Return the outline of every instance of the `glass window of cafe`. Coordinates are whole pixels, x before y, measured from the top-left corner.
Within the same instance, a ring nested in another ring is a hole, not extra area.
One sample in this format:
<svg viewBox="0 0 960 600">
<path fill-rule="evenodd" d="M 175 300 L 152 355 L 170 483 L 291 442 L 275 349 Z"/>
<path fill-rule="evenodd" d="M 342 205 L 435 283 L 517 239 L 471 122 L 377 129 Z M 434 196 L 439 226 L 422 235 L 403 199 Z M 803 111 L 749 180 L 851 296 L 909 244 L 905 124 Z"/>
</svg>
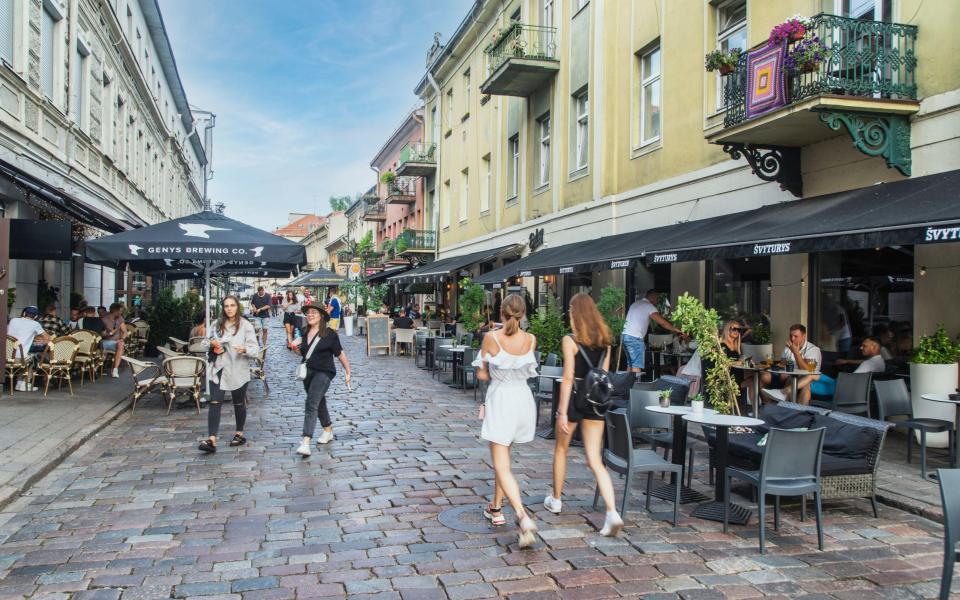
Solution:
<svg viewBox="0 0 960 600">
<path fill-rule="evenodd" d="M 861 339 L 872 334 L 879 338 L 884 348 L 894 357 L 907 357 L 912 349 L 914 286 L 914 258 L 912 245 L 852 251 L 823 252 L 813 256 L 811 264 L 818 285 L 812 296 L 816 342 L 823 350 L 856 355 Z"/>
<path fill-rule="evenodd" d="M 723 320 L 745 319 L 748 324 L 769 323 L 771 270 L 769 257 L 748 257 L 750 258 L 719 259 L 708 262 L 709 306 L 716 309 Z"/>
</svg>

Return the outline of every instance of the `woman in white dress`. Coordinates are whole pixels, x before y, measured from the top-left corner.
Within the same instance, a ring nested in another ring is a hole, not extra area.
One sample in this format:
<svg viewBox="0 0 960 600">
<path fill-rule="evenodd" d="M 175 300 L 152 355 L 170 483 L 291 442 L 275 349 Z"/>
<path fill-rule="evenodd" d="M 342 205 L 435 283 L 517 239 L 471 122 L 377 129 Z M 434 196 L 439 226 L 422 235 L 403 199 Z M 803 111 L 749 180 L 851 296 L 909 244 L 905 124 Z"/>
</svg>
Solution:
<svg viewBox="0 0 960 600">
<path fill-rule="evenodd" d="M 518 484 L 512 472 L 510 449 L 513 444 L 531 442 L 535 437 L 536 405 L 526 379 L 537 375 L 535 355 L 536 337 L 520 330 L 520 320 L 525 316 L 526 308 L 523 299 L 516 295 L 509 295 L 502 303 L 501 316 L 504 326 L 502 330 L 491 331 L 484 336 L 480 354 L 473 364 L 477 367 L 477 379 L 490 382 L 484 404 L 479 410 L 482 421 L 481 438 L 489 442 L 495 474 L 495 491 L 493 500 L 484 512 L 494 525 L 502 525 L 505 521 L 501 511 L 503 496 L 507 498 L 515 512 L 519 529 L 518 540 L 520 548 L 530 547 L 535 541 L 536 525 L 524 509 Z"/>
</svg>

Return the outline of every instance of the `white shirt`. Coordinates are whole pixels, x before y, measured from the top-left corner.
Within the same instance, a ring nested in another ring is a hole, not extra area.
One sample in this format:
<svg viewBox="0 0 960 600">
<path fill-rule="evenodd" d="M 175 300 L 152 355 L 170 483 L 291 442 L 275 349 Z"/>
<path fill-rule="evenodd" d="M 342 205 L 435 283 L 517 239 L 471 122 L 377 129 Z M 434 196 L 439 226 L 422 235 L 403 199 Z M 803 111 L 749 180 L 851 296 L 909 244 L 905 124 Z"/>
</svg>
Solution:
<svg viewBox="0 0 960 600">
<path fill-rule="evenodd" d="M 869 372 L 878 373 L 884 373 L 886 370 L 885 360 L 880 355 L 876 355 L 864 360 L 856 369 L 854 373 L 865 373 Z"/>
<path fill-rule="evenodd" d="M 18 317 L 13 319 L 8 323 L 7 334 L 17 339 L 18 343 L 22 346 L 23 352 L 29 353 L 31 347 L 36 336 L 45 332 L 40 324 L 35 320 L 24 317 Z"/>
<path fill-rule="evenodd" d="M 651 314 L 659 313 L 657 307 L 646 298 L 641 298 L 633 303 L 629 309 L 625 321 L 623 333 L 630 336 L 643 339 L 648 331 Z"/>
<path fill-rule="evenodd" d="M 885 347 L 881 346 L 880 353 L 880 355 L 884 361 L 893 359 L 893 356 L 891 352 Z"/>
<path fill-rule="evenodd" d="M 809 342 L 806 342 L 801 348 L 799 354 L 803 357 L 805 361 L 814 360 L 818 368 L 818 369 L 823 367 L 821 350 L 816 346 Z M 789 348 L 785 348 L 782 357 L 785 362 L 796 362 L 793 353 Z"/>
</svg>

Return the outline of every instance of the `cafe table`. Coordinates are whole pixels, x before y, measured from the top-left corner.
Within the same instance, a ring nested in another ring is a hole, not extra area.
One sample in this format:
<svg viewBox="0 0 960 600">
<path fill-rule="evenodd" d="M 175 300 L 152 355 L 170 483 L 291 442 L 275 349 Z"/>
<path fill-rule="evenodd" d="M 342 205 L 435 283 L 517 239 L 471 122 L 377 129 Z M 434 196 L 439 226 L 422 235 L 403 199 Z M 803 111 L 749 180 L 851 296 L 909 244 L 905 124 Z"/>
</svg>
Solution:
<svg viewBox="0 0 960 600">
<path fill-rule="evenodd" d="M 460 378 L 458 375 L 458 367 L 463 361 L 464 352 L 470 347 L 461 345 L 459 346 L 453 346 L 449 348 L 452 356 L 451 368 L 452 372 L 452 379 L 447 382 L 449 387 L 460 387 Z"/>
<path fill-rule="evenodd" d="M 922 399 L 930 401 L 951 404 L 955 405 L 955 432 L 960 432 L 960 404 L 960 397 L 955 400 L 950 398 L 950 394 L 942 393 L 928 393 L 920 395 Z M 951 457 L 951 467 L 956 468 L 957 466 L 957 448 L 954 446 Z"/>
<path fill-rule="evenodd" d="M 649 412 L 671 415 L 673 423 L 673 434 L 671 454 L 672 462 L 683 467 L 686 454 L 687 432 L 687 425 L 682 416 L 689 414 L 715 414 L 716 410 L 703 408 L 699 413 L 694 413 L 692 407 L 675 405 L 664 407 L 657 405 L 644 406 Z M 652 496 L 672 502 L 675 497 L 675 487 L 678 483 L 676 473 L 672 473 L 670 483 L 657 483 L 651 492 Z M 684 485 L 681 477 L 679 483 L 681 490 L 680 498 L 682 504 L 695 503 L 701 503 L 707 501 L 708 497 Z"/>
<path fill-rule="evenodd" d="M 797 384 L 798 378 L 805 376 L 818 376 L 822 373 L 818 370 L 811 371 L 798 369 L 791 371 L 780 369 L 771 369 L 766 371 L 772 375 L 785 375 L 790 377 L 791 383 L 791 401 L 795 403 L 797 402 L 798 389 Z"/>
<path fill-rule="evenodd" d="M 745 366 L 742 361 L 735 361 L 732 367 L 747 373 L 753 373 L 755 374 L 752 380 L 752 389 L 753 393 L 752 398 L 752 416 L 756 417 L 759 415 L 760 391 L 760 373 L 766 370 L 762 367 L 756 366 Z M 796 394 L 794 390 L 794 398 Z"/>
<path fill-rule="evenodd" d="M 703 412 L 691 413 L 682 416 L 683 420 L 715 428 L 716 432 L 715 455 L 715 461 L 716 472 L 714 489 L 715 495 L 713 501 L 702 504 L 693 511 L 692 516 L 703 519 L 723 522 L 724 506 L 723 502 L 726 483 L 726 469 L 728 462 L 728 428 L 733 427 L 751 427 L 765 424 L 762 420 L 754 418 L 734 415 L 714 414 Z M 748 508 L 731 502 L 730 507 L 729 522 L 736 524 L 743 525 L 747 523 L 752 513 Z"/>
</svg>

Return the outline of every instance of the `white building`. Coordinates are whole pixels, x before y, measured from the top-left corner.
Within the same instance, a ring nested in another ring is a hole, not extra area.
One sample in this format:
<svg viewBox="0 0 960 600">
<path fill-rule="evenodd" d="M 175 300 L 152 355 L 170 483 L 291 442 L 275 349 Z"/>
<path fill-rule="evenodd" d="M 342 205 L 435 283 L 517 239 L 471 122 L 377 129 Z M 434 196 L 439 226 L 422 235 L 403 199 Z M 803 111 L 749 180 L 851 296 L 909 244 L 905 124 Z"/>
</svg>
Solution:
<svg viewBox="0 0 960 600">
<path fill-rule="evenodd" d="M 61 307 L 66 311 L 72 290 L 83 294 L 91 304 L 107 304 L 122 296 L 120 289 L 135 287 L 109 269 L 83 264 L 83 238 L 188 215 L 201 209 L 205 156 L 156 0 L 0 0 L 0 215 L 17 219 L 71 220 L 72 260 L 12 260 L 6 287 L 16 287 L 15 315 L 25 305 L 36 303 L 38 283 L 41 279 L 58 288 Z"/>
</svg>

